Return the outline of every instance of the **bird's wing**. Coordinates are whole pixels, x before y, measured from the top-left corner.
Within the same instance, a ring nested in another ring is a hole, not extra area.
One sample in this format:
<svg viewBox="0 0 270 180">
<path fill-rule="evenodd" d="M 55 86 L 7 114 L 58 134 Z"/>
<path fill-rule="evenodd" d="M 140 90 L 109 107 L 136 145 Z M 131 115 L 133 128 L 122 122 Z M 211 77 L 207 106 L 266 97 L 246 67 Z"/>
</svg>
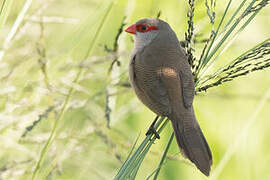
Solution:
<svg viewBox="0 0 270 180">
<path fill-rule="evenodd" d="M 141 63 L 142 62 L 140 58 L 142 58 L 140 56 L 136 56 L 133 61 L 130 65 L 130 79 L 132 83 L 132 85 L 137 95 L 141 101 L 153 111 L 158 114 L 162 115 L 166 115 L 170 114 L 171 110 L 171 107 L 167 93 L 167 91 L 161 79 L 161 74 L 157 68 Z"/>
<path fill-rule="evenodd" d="M 183 48 L 182 48 L 180 44 L 178 48 L 177 49 L 177 53 L 178 51 L 176 58 L 177 56 L 179 60 L 180 58 L 180 62 L 178 65 L 180 81 L 181 81 L 182 92 L 183 96 L 184 106 L 187 108 L 191 107 L 193 102 L 195 91 L 193 76 L 191 70 L 191 68 L 188 62 L 187 55 Z"/>
<path fill-rule="evenodd" d="M 163 67 L 161 71 L 161 75 L 162 83 L 165 88 L 167 91 L 167 95 L 169 99 L 171 107 L 172 106 L 175 112 L 176 111 L 184 111 L 182 110 L 186 108 L 185 102 L 187 98 L 184 97 L 184 94 L 185 90 L 183 86 L 184 83 L 182 82 L 181 81 L 180 73 L 173 67 Z"/>
<path fill-rule="evenodd" d="M 194 85 L 193 78 L 191 72 L 187 71 L 180 71 L 179 75 L 181 83 L 183 97 L 184 105 L 187 108 L 191 107 L 193 102 L 195 90 Z M 186 67 L 189 68 L 191 67 Z"/>
<path fill-rule="evenodd" d="M 182 98 L 178 100 L 182 102 L 185 108 L 189 108 L 192 106 L 195 92 L 193 77 L 192 73 L 190 69 L 190 66 L 183 51 L 180 50 L 167 55 L 167 65 L 163 67 L 162 71 L 162 75 L 163 83 L 166 88 L 166 89 L 171 88 L 175 89 L 178 92 L 173 95 L 175 98 L 172 101 L 176 98 Z"/>
<path fill-rule="evenodd" d="M 172 107 L 172 113 L 168 116 L 172 123 L 172 124 L 177 142 L 184 156 L 191 160 L 204 174 L 208 176 L 211 168 L 212 160 L 212 156 L 211 151 L 203 134 L 196 119 L 192 105 L 192 102 L 194 94 L 192 75 L 190 79 L 188 74 L 179 73 L 175 67 L 167 68 L 162 69 L 162 82 L 168 91 L 169 100 Z"/>
</svg>

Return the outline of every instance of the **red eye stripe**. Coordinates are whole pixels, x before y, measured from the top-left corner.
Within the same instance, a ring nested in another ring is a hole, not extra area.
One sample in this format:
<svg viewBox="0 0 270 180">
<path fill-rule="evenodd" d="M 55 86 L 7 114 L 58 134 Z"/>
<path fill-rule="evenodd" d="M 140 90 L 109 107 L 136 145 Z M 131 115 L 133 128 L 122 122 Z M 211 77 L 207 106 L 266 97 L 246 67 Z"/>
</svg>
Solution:
<svg viewBox="0 0 270 180">
<path fill-rule="evenodd" d="M 145 32 L 147 32 L 153 30 L 157 30 L 159 29 L 155 26 L 150 26 L 146 24 L 138 24 L 140 25 L 136 25 L 136 31 L 144 33 Z"/>
</svg>

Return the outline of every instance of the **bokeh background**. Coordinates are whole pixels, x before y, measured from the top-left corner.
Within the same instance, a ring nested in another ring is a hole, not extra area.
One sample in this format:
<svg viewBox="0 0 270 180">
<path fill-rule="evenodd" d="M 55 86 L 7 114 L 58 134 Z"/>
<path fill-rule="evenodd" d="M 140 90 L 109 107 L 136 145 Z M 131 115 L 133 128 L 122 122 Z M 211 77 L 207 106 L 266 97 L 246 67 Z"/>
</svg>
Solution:
<svg viewBox="0 0 270 180">
<path fill-rule="evenodd" d="M 160 0 L 119 0 L 111 5 L 111 1 L 91 0 L 7 0 L 6 19 L 1 13 L 0 41 L 0 179 L 31 179 L 46 143 L 56 123 L 56 127 L 48 151 L 38 169 L 36 179 L 113 179 L 128 155 L 137 137 L 139 144 L 155 115 L 142 104 L 128 85 L 128 70 L 129 56 L 133 47 L 132 36 L 125 33 L 119 35 L 117 53 L 113 51 L 116 36 L 124 17 L 125 27 L 144 17 L 156 17 L 159 11 L 163 12 L 160 18 L 168 22 L 176 32 L 180 40 L 184 40 L 184 34 L 187 29 L 187 17 L 188 5 L 187 1 L 173 0 L 168 1 Z M 219 179 L 223 180 L 240 179 L 250 180 L 257 179 L 270 179 L 270 130 L 269 112 L 270 106 L 269 92 L 270 84 L 270 70 L 265 69 L 234 80 L 197 95 L 194 102 L 196 115 L 213 153 L 213 164 L 210 179 Z M 219 59 L 213 69 L 226 64 L 244 52 L 270 36 L 270 10 L 269 6 L 262 10 Z M 207 179 L 195 167 L 182 157 L 174 139 L 158 179 L 191 179 Z M 147 155 L 138 174 L 137 179 L 145 179 L 156 169 L 171 132 L 172 128 L 168 125 Z M 207 38 L 211 29 L 205 6 L 205 1 L 197 1 L 195 8 L 195 32 L 200 39 Z M 219 22 L 227 0 L 216 1 L 216 18 Z M 199 42 L 195 47 L 195 56 L 199 57 L 203 46 Z M 240 2 L 234 1 L 229 13 L 230 15 Z M 116 56 L 120 62 L 114 64 L 109 74 L 108 72 Z M 103 20 L 107 12 L 107 18 Z"/>
</svg>

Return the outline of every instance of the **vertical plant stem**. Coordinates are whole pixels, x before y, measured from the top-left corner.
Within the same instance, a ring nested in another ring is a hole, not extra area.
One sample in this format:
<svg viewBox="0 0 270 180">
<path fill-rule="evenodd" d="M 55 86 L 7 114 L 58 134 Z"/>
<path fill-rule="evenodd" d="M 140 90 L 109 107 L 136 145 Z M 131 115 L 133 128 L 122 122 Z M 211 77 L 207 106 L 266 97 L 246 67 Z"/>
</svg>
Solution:
<svg viewBox="0 0 270 180">
<path fill-rule="evenodd" d="M 38 161 L 32 176 L 32 180 L 34 180 L 39 170 L 41 165 L 43 162 L 51 144 L 53 141 L 56 135 L 56 130 L 60 121 L 61 121 L 66 110 L 67 105 L 74 91 L 74 89 L 75 88 L 71 87 L 68 92 L 68 94 L 61 109 L 57 119 L 56 119 L 52 130 L 48 140 L 42 150 Z M 105 22 L 107 18 L 109 13 L 111 10 L 113 6 L 113 2 L 111 2 L 105 14 L 98 27 L 94 37 L 90 44 L 87 52 L 82 62 L 92 53 L 93 48 L 96 43 L 98 37 Z M 77 83 L 82 73 L 82 68 L 81 66 L 72 84 L 74 83 L 75 84 Z"/>
<path fill-rule="evenodd" d="M 157 178 L 161 169 L 161 167 L 163 164 L 165 159 L 170 146 L 174 137 L 174 132 L 172 132 L 172 133 L 166 147 L 164 151 L 161 159 L 156 172 L 154 177 L 153 180 L 157 180 Z"/>
<path fill-rule="evenodd" d="M 194 1 L 196 0 L 189 0 L 189 9 L 187 14 L 188 20 L 188 29 L 186 33 L 185 34 L 185 39 L 186 43 L 185 48 L 187 53 L 188 61 L 192 69 L 195 67 L 194 64 L 194 59 L 192 51 L 195 51 L 195 49 L 192 49 L 192 42 L 194 38 L 194 27 L 193 23 L 194 13 L 195 8 L 194 7 Z"/>
<path fill-rule="evenodd" d="M 33 0 L 26 0 L 26 1 L 22 9 L 16 19 L 10 31 L 7 36 L 7 37 L 4 42 L 3 47 L 3 48 L 0 52 L 0 63 L 4 55 L 6 49 L 9 47 L 11 40 L 14 36 L 18 29 L 18 28 L 22 22 L 23 19 L 27 11 L 31 5 L 32 1 Z"/>
</svg>

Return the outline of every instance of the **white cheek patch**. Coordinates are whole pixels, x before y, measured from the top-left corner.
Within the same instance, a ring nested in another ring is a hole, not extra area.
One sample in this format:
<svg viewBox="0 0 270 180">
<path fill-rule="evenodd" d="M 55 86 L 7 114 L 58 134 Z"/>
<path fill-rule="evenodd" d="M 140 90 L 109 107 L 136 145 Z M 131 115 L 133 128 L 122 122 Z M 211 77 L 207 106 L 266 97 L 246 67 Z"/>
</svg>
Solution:
<svg viewBox="0 0 270 180">
<path fill-rule="evenodd" d="M 153 39 L 157 36 L 158 32 L 159 31 L 151 31 L 143 33 L 137 32 L 136 34 L 134 42 L 135 42 L 135 47 L 136 51 L 140 51 L 141 50 L 147 45 L 152 42 Z"/>
</svg>

